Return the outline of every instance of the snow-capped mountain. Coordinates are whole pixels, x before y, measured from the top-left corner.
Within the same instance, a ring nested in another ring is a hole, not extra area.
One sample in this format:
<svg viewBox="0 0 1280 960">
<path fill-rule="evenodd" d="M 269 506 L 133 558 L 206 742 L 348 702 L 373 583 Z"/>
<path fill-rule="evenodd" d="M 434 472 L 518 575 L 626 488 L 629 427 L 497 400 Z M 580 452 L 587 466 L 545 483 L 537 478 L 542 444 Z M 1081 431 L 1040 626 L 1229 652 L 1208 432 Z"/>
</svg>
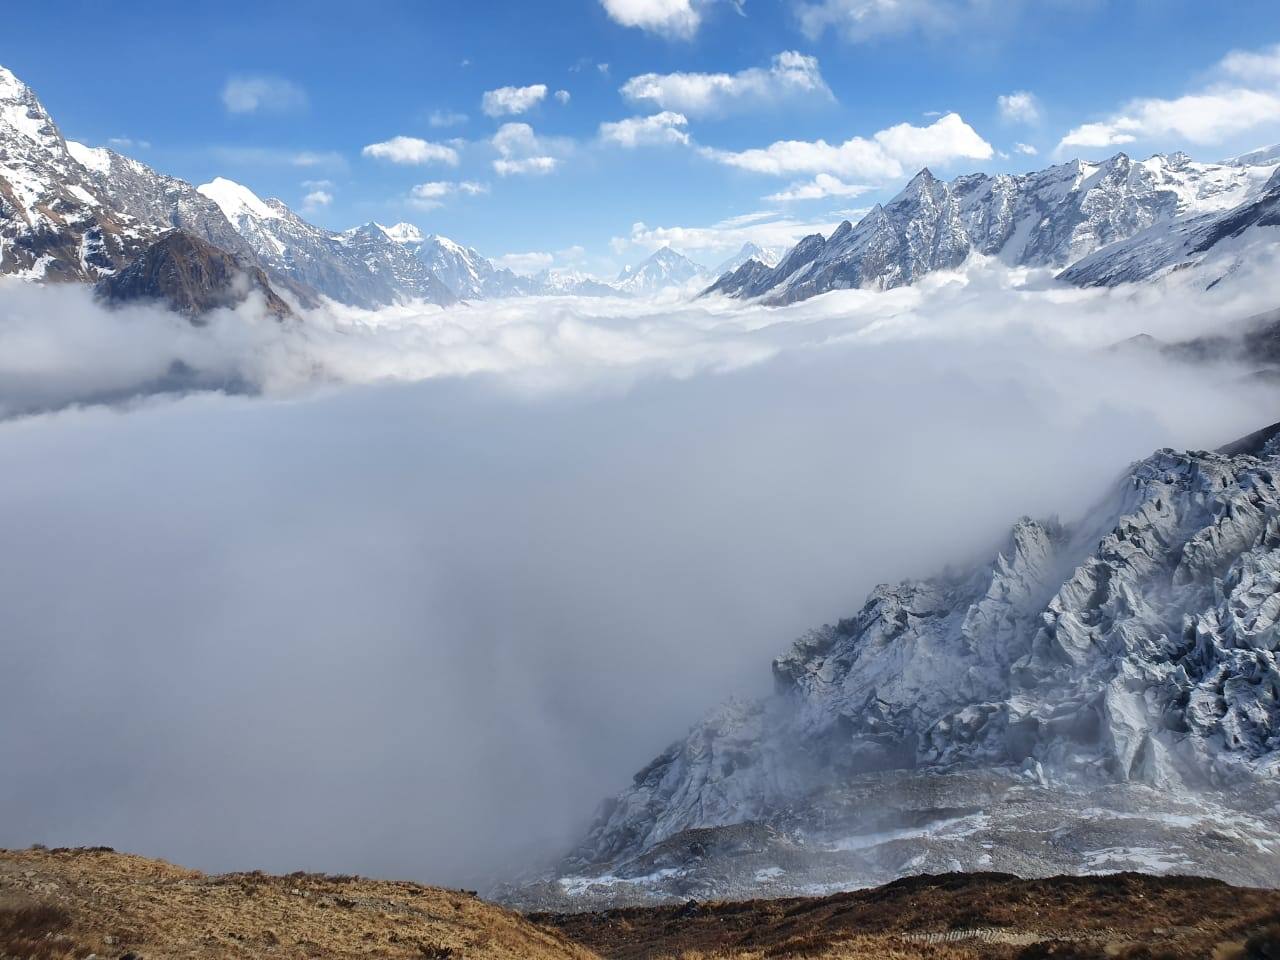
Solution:
<svg viewBox="0 0 1280 960">
<path fill-rule="evenodd" d="M 712 272 L 714 276 L 718 278 L 737 270 L 750 260 L 754 260 L 766 266 L 771 268 L 777 265 L 779 258 L 775 252 L 766 249 L 753 242 L 747 241 L 739 251 L 718 265 Z"/>
<path fill-rule="evenodd" d="M 707 271 L 702 266 L 673 250 L 669 246 L 665 246 L 637 265 L 624 268 L 612 286 L 625 294 L 641 296 L 655 294 L 666 289 L 682 287 L 706 275 Z"/>
<path fill-rule="evenodd" d="M 32 90 L 0 66 L 0 273 L 41 280 L 93 281 L 128 262 L 156 238 L 154 232 L 114 206 L 92 173 L 74 156 L 58 128 Z"/>
<path fill-rule="evenodd" d="M 885 289 L 910 284 L 929 272 L 958 266 L 975 252 L 1012 265 L 1061 268 L 1159 224 L 1226 211 L 1260 196 L 1278 161 L 1267 150 L 1225 163 L 1198 163 L 1181 154 L 1159 155 L 1137 162 L 1122 153 L 1098 164 L 1078 160 L 1026 175 L 967 175 L 945 182 L 922 169 L 894 199 L 873 209 L 856 225 L 844 221 L 830 237 L 807 236 L 768 273 L 748 263 L 718 280 L 708 291 L 738 297 L 763 297 L 765 303 L 789 303 L 832 290 L 865 287 Z"/>
<path fill-rule="evenodd" d="M 1201 267 L 1206 286 L 1219 281 L 1234 269 L 1241 254 L 1263 242 L 1280 243 L 1280 168 L 1259 194 L 1226 211 L 1202 214 L 1156 225 L 1128 239 L 1106 247 L 1081 260 L 1062 273 L 1061 279 L 1083 286 L 1113 286 L 1123 283 L 1143 281 L 1177 269 Z"/>
<path fill-rule="evenodd" d="M 457 302 L 458 298 L 451 288 L 401 242 L 395 239 L 380 224 L 371 223 L 346 231 L 340 235 L 343 244 L 349 253 L 362 263 L 370 275 L 378 279 L 386 288 L 403 296 L 443 305 Z"/>
<path fill-rule="evenodd" d="M 516 902 L 554 904 L 793 893 L 878 883 L 906 873 L 993 869 L 1029 875 L 1135 868 L 1207 874 L 1257 884 L 1280 883 L 1280 430 L 1278 424 L 1215 452 L 1162 450 L 1131 467 L 1096 509 L 1075 525 L 1020 519 L 992 561 L 964 572 L 878 587 L 855 615 L 807 634 L 773 664 L 776 693 L 771 699 L 723 705 L 635 775 L 632 785 L 604 806 L 586 837 L 549 880 L 508 895 Z"/>
<path fill-rule="evenodd" d="M 498 267 L 473 248 L 465 247 L 448 238 L 434 234 L 425 235 L 415 226 L 404 222 L 390 227 L 382 227 L 383 232 L 424 264 L 461 299 L 485 299 L 527 295 L 536 292 L 536 286 L 530 278 L 520 276 L 507 269 Z"/>
<path fill-rule="evenodd" d="M 263 200 L 245 186 L 221 177 L 198 187 L 199 192 L 215 203 L 267 270 L 342 303 L 371 308 L 415 297 L 438 303 L 451 303 L 456 299 L 448 288 L 417 271 L 400 246 L 380 231 L 361 228 L 341 235 L 307 223 L 279 199 Z"/>
<path fill-rule="evenodd" d="M 223 214 L 218 205 L 185 181 L 159 173 L 145 164 L 106 148 L 94 148 L 72 141 L 67 141 L 68 150 L 86 170 L 101 195 L 109 199 L 111 206 L 157 233 L 177 229 L 200 238 L 234 255 L 251 255 L 252 250 Z"/>
</svg>

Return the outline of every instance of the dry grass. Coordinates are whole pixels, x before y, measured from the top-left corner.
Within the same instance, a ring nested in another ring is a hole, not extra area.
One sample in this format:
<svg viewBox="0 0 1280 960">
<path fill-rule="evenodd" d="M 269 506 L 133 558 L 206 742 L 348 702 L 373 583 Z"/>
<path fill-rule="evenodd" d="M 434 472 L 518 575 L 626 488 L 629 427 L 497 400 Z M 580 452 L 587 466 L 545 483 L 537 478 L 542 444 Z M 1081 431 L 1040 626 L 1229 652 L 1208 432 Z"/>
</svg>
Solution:
<svg viewBox="0 0 1280 960">
<path fill-rule="evenodd" d="M 821 898 L 705 904 L 607 911 L 602 914 L 533 916 L 537 921 L 562 931 L 610 960 L 894 960 L 901 957 L 953 960 L 1280 960 L 1280 892 L 1234 888 L 1216 881 L 1182 877 L 1157 878 L 1133 874 L 1027 880 L 996 874 L 908 878 L 876 889 Z"/>
<path fill-rule="evenodd" d="M 431 958 L 438 960 L 590 960 L 595 956 L 555 931 L 537 927 L 516 914 L 463 893 L 409 883 L 306 874 L 279 877 L 256 873 L 209 876 L 159 861 L 98 850 L 0 851 L 0 957 L 44 960 L 96 957 L 107 960 L 134 954 L 147 960 L 168 958 L 333 957 Z"/>
</svg>

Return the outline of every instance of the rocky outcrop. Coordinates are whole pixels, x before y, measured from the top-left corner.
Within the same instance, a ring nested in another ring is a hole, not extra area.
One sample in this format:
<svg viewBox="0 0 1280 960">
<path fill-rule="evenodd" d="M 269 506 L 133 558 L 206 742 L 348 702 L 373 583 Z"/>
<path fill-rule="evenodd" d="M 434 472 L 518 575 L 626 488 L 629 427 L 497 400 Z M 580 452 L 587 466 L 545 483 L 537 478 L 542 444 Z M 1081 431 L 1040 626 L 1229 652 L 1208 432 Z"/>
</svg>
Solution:
<svg viewBox="0 0 1280 960">
<path fill-rule="evenodd" d="M 1162 450 L 1133 466 L 1097 508 L 1075 525 L 1020 519 L 991 563 L 966 572 L 878 587 L 855 615 L 804 636 L 773 664 L 776 694 L 767 700 L 721 706 L 637 774 L 631 786 L 602 807 L 597 820 L 547 889 L 618 899 L 798 892 L 815 883 L 857 887 L 952 861 L 970 870 L 990 865 L 1032 875 L 1120 866 L 1205 873 L 1248 882 L 1280 882 L 1280 430 L 1278 424 L 1215 452 Z M 756 831 L 728 846 L 710 838 L 725 831 Z"/>
<path fill-rule="evenodd" d="M 286 301 L 273 289 L 265 273 L 250 258 L 233 255 L 185 231 L 172 231 L 149 247 L 126 268 L 98 282 L 97 294 L 108 303 L 152 302 L 161 304 L 196 321 L 212 310 L 238 306 L 252 296 L 259 296 L 267 313 L 280 320 L 292 317 L 293 313 Z"/>
</svg>

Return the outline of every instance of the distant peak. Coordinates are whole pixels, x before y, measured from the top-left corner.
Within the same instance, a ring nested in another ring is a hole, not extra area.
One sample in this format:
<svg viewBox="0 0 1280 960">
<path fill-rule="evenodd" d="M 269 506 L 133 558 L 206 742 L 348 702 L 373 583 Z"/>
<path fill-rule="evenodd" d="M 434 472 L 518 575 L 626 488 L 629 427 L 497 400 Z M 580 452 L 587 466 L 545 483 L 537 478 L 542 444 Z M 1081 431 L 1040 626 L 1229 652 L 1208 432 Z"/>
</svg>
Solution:
<svg viewBox="0 0 1280 960">
<path fill-rule="evenodd" d="M 281 213 L 266 203 L 248 188 L 238 183 L 222 177 L 218 177 L 213 180 L 196 188 L 200 193 L 217 204 L 227 218 L 233 222 L 246 215 L 259 219 L 280 219 Z"/>
<path fill-rule="evenodd" d="M 29 88 L 14 74 L 4 66 L 0 66 L 0 100 L 19 99 L 29 92 Z"/>
<path fill-rule="evenodd" d="M 424 241 L 425 237 L 421 230 L 413 224 L 402 222 L 389 226 L 385 226 L 375 222 L 375 226 L 390 239 L 398 243 L 420 243 Z"/>
</svg>

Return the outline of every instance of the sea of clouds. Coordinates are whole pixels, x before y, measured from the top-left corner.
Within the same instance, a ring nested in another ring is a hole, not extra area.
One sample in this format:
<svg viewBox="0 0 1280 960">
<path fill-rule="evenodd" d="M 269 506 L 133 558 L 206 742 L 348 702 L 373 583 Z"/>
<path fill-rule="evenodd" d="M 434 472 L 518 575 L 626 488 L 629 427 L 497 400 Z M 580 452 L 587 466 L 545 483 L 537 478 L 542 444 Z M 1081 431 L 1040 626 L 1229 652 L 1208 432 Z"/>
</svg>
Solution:
<svg viewBox="0 0 1280 960">
<path fill-rule="evenodd" d="M 1205 292 L 1180 281 L 1116 291 L 1074 291 L 1038 273 L 979 265 L 889 293 L 848 291 L 776 310 L 718 300 L 530 299 L 370 312 L 327 307 L 281 325 L 250 304 L 196 326 L 154 307 L 104 311 L 81 288 L 0 284 L 0 703 L 0 844 L 106 844 L 210 869 L 328 869 L 470 885 L 512 872 L 567 843 L 598 803 L 725 695 L 767 690 L 770 660 L 804 629 L 854 612 L 874 583 L 931 572 L 992 548 L 1020 514 L 1076 516 L 1100 497 L 1128 463 L 1163 445 L 1211 447 L 1276 420 L 1277 390 L 1247 366 L 1183 364 L 1116 343 L 1143 332 L 1170 341 L 1224 328 L 1280 302 L 1275 270 Z"/>
</svg>

